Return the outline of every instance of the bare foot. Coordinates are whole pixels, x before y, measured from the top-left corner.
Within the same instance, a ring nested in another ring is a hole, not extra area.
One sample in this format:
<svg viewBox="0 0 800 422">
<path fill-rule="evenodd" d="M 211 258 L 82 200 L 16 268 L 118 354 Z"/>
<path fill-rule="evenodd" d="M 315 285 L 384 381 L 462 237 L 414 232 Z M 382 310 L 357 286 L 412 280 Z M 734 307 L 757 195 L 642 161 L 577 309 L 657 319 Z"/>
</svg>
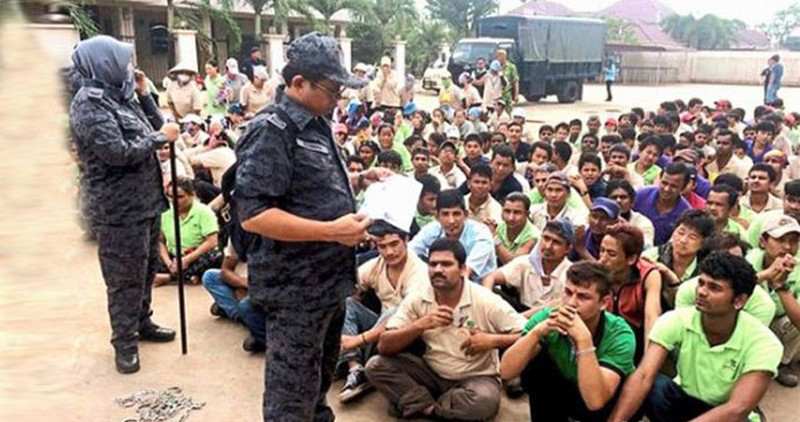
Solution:
<svg viewBox="0 0 800 422">
<path fill-rule="evenodd" d="M 159 287 L 167 284 L 171 281 L 172 277 L 168 274 L 156 274 L 153 285 L 153 287 Z"/>
<path fill-rule="evenodd" d="M 196 285 L 200 284 L 200 280 L 199 276 L 195 275 L 191 277 L 190 281 L 192 285 Z"/>
</svg>

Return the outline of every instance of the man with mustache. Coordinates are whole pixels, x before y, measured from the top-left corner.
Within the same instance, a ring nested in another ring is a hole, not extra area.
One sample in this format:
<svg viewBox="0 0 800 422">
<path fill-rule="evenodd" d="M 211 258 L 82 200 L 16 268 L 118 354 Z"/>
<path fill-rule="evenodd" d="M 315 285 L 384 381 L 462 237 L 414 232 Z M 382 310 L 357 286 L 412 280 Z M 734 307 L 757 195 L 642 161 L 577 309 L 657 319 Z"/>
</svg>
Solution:
<svg viewBox="0 0 800 422">
<path fill-rule="evenodd" d="M 366 366 L 367 376 L 373 384 L 391 403 L 390 414 L 405 417 L 435 417 L 448 420 L 485 420 L 494 417 L 499 409 L 501 384 L 498 375 L 498 349 L 508 347 L 518 338 L 525 321 L 511 306 L 484 287 L 465 281 L 468 273 L 466 250 L 458 241 L 450 238 L 440 238 L 433 242 L 429 250 L 428 271 L 430 284 L 414 291 L 405 298 L 381 335 L 378 345 L 379 356 L 372 358 Z M 421 357 L 406 350 L 419 339 L 425 343 L 425 352 Z"/>
</svg>

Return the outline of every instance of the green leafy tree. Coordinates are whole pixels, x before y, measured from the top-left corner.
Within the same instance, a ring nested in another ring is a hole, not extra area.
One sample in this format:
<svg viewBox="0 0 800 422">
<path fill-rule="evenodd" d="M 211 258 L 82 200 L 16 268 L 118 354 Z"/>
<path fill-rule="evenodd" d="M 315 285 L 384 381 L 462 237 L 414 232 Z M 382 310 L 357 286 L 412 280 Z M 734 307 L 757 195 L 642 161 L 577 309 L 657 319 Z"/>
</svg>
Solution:
<svg viewBox="0 0 800 422">
<path fill-rule="evenodd" d="M 440 51 L 440 45 L 447 41 L 448 36 L 446 28 L 441 22 L 431 21 L 423 21 L 414 26 L 413 32 L 409 34 L 407 46 L 407 68 L 409 72 L 417 75 L 421 75 L 427 66 L 431 64 L 438 56 Z"/>
<path fill-rule="evenodd" d="M 498 0 L 427 0 L 427 9 L 431 17 L 444 23 L 449 29 L 450 35 L 456 39 L 477 35 L 477 23 L 479 19 L 497 11 L 498 5 Z"/>
<path fill-rule="evenodd" d="M 698 50 L 728 49 L 735 41 L 737 32 L 742 28 L 743 22 L 725 19 L 711 14 L 707 14 L 698 20 L 691 15 L 682 16 L 672 15 L 666 18 L 661 23 L 663 29 L 674 39 Z"/>
<path fill-rule="evenodd" d="M 313 22 L 313 16 L 304 0 L 240 0 L 245 4 L 250 6 L 253 10 L 255 15 L 254 28 L 254 33 L 258 39 L 263 32 L 262 27 L 263 15 L 267 9 L 272 8 L 275 18 L 275 23 L 278 25 L 288 22 L 290 12 L 297 12 L 305 18 Z"/>
<path fill-rule="evenodd" d="M 787 8 L 777 12 L 774 16 L 771 22 L 759 26 L 759 28 L 771 37 L 775 41 L 783 46 L 789 34 L 791 34 L 794 29 L 800 27 L 800 3 L 795 3 Z"/>
<path fill-rule="evenodd" d="M 234 0 L 185 0 L 180 3 L 181 8 L 176 9 L 176 15 L 186 27 L 197 31 L 199 45 L 205 57 L 215 57 L 214 50 L 214 43 L 213 34 L 208 32 L 203 22 L 206 18 L 218 24 L 229 37 L 233 50 L 237 50 L 241 47 L 242 39 L 242 33 L 241 29 L 233 16 Z"/>
<path fill-rule="evenodd" d="M 605 34 L 606 42 L 618 43 L 621 44 L 634 45 L 639 44 L 639 40 L 632 25 L 626 21 L 618 18 L 609 17 L 605 19 Z"/>
<path fill-rule="evenodd" d="M 306 0 L 306 5 L 311 9 L 315 10 L 321 14 L 323 18 L 322 24 L 313 25 L 320 31 L 326 33 L 330 33 L 331 29 L 331 19 L 334 14 L 342 10 L 347 10 L 350 14 L 351 18 L 363 19 L 363 18 L 371 15 L 372 9 L 372 3 L 368 0 Z"/>
</svg>

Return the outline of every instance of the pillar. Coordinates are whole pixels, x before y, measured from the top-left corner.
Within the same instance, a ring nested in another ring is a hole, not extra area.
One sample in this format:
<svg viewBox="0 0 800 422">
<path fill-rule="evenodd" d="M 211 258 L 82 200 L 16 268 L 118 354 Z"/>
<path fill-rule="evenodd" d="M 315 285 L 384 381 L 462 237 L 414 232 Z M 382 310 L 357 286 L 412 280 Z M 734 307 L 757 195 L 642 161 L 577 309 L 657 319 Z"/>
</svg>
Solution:
<svg viewBox="0 0 800 422">
<path fill-rule="evenodd" d="M 284 54 L 284 42 L 287 35 L 281 34 L 264 34 L 263 36 L 268 45 L 268 66 L 271 76 L 273 76 L 282 69 L 285 63 Z"/>
<path fill-rule="evenodd" d="M 197 31 L 181 29 L 174 30 L 175 40 L 175 45 L 176 63 L 183 64 L 197 71 L 198 69 L 198 61 L 196 41 L 196 37 Z"/>
<path fill-rule="evenodd" d="M 137 64 L 136 55 L 136 42 L 133 7 L 128 7 L 121 6 L 117 8 L 117 21 L 119 25 L 119 37 L 120 41 L 134 45 L 133 54 L 133 63 Z"/>
<path fill-rule="evenodd" d="M 342 51 L 342 63 L 344 67 L 350 71 L 352 71 L 352 39 L 344 37 L 338 39 L 338 42 Z"/>
<path fill-rule="evenodd" d="M 398 86 L 405 86 L 406 65 L 405 56 L 405 52 L 406 42 L 400 39 L 399 35 L 395 41 L 395 66 L 396 76 L 398 79 Z"/>
</svg>

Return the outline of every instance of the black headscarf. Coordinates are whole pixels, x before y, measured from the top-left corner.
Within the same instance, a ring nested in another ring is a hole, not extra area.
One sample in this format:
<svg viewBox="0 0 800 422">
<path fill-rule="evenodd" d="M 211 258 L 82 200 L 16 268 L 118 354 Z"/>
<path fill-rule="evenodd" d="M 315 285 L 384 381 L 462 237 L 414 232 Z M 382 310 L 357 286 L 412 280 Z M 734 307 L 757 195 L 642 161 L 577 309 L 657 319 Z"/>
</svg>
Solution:
<svg viewBox="0 0 800 422">
<path fill-rule="evenodd" d="M 133 98 L 135 86 L 135 81 L 132 64 L 133 45 L 118 41 L 110 36 L 100 35 L 86 40 L 79 43 L 72 54 L 72 60 L 76 69 L 84 78 L 102 82 L 106 88 L 116 91 L 120 98 L 127 101 Z"/>
</svg>

